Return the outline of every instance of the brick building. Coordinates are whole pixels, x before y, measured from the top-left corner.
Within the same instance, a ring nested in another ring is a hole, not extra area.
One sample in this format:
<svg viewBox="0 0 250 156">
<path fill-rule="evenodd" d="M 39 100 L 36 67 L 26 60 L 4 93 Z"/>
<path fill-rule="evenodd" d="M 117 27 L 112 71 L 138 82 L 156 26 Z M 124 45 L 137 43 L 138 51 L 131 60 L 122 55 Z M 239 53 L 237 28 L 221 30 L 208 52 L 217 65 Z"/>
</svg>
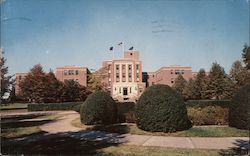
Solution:
<svg viewBox="0 0 250 156">
<path fill-rule="evenodd" d="M 140 60 L 139 59 L 139 52 L 130 50 L 131 51 L 125 51 L 124 53 L 124 57 L 121 59 L 117 59 L 106 61 L 103 62 L 102 68 L 106 69 L 107 73 L 105 78 L 102 80 L 107 84 L 107 88 L 111 95 L 115 100 L 122 101 L 136 101 L 144 90 L 145 88 L 145 84 L 142 80 L 142 64 Z"/>
<path fill-rule="evenodd" d="M 75 66 L 72 65 L 68 66 L 60 67 L 56 68 L 56 73 L 55 75 L 58 80 L 64 82 L 66 80 L 74 80 L 80 84 L 80 85 L 87 86 L 87 75 L 89 72 L 89 70 L 85 67 Z"/>
<path fill-rule="evenodd" d="M 178 76 L 180 73 L 183 77 L 183 78 L 187 80 L 187 81 L 191 78 L 193 78 L 194 74 L 193 75 L 192 69 L 191 67 L 176 65 L 172 65 L 167 67 L 162 67 L 158 70 L 154 72 L 144 72 L 143 75 L 144 82 L 146 82 L 147 86 L 147 87 L 156 84 L 163 84 L 171 86 L 173 85 L 175 80 Z"/>
</svg>

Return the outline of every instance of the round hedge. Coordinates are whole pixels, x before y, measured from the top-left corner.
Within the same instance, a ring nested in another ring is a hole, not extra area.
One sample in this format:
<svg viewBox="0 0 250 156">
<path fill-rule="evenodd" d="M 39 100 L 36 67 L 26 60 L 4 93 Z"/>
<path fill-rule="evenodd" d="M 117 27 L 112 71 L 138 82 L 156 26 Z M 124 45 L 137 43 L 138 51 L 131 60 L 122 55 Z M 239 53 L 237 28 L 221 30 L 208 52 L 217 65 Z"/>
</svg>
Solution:
<svg viewBox="0 0 250 156">
<path fill-rule="evenodd" d="M 109 94 L 103 91 L 97 91 L 97 92 L 90 94 L 84 103 L 81 107 L 80 114 L 82 123 L 88 125 L 105 124 L 109 124 L 117 122 L 116 121 L 117 111 L 115 102 Z"/>
<path fill-rule="evenodd" d="M 182 98 L 177 92 L 170 87 L 166 85 L 153 85 L 145 90 L 139 99 L 136 105 L 135 111 L 136 119 L 137 126 L 141 129 L 148 131 L 157 132 L 172 132 L 184 130 L 188 129 L 192 126 L 190 120 L 188 119 L 186 107 Z"/>
<path fill-rule="evenodd" d="M 246 129 L 246 130 L 250 129 L 250 84 L 246 84 L 248 85 L 243 86 L 235 95 L 232 100 L 229 111 L 229 126 L 234 127 L 241 129 Z"/>
</svg>

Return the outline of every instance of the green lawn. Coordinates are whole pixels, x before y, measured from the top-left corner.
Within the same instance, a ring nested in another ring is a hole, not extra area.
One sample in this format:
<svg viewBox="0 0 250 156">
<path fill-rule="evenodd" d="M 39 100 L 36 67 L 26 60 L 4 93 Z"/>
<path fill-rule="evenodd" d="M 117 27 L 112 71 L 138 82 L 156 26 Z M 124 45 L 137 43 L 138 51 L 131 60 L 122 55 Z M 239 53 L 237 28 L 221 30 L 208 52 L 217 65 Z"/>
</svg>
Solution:
<svg viewBox="0 0 250 156">
<path fill-rule="evenodd" d="M 74 120 L 73 119 L 72 124 L 74 126 L 88 129 L 104 131 L 114 133 L 123 133 L 121 134 L 127 133 L 141 135 L 146 135 L 165 136 L 185 137 L 248 137 L 249 133 L 247 130 L 242 130 L 230 127 L 213 127 L 207 126 L 193 127 L 188 130 L 184 131 L 181 131 L 173 133 L 154 132 L 150 132 L 144 131 L 140 129 L 135 125 L 122 125 L 118 124 L 103 126 L 102 125 L 98 126 L 88 126 L 81 124 L 80 119 L 81 118 L 78 118 Z"/>
<path fill-rule="evenodd" d="M 5 110 L 20 109 L 27 109 L 27 103 L 15 103 L 11 104 L 2 105 L 4 104 L 1 105 L 1 110 Z"/>
</svg>

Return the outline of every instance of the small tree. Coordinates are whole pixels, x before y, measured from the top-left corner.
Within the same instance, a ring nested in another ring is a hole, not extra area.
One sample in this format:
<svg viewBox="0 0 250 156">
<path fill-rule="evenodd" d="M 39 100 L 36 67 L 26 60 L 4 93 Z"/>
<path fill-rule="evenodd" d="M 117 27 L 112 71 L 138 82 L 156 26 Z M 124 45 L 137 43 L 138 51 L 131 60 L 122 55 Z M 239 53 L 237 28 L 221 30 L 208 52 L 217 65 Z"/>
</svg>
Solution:
<svg viewBox="0 0 250 156">
<path fill-rule="evenodd" d="M 103 67 L 101 68 L 97 71 L 93 73 L 90 74 L 88 78 L 88 90 L 90 90 L 92 92 L 103 90 L 106 91 L 107 89 L 107 84 L 104 80 L 107 78 L 108 74 L 108 72 L 107 67 Z"/>
<path fill-rule="evenodd" d="M 200 70 L 195 78 L 194 85 L 194 95 L 193 93 L 194 99 L 205 99 L 206 97 L 206 88 L 208 80 L 206 73 L 204 69 L 200 69 Z"/>
<path fill-rule="evenodd" d="M 177 78 L 175 80 L 173 87 L 181 96 L 183 93 L 183 91 L 187 83 L 187 82 L 180 73 Z"/>
</svg>

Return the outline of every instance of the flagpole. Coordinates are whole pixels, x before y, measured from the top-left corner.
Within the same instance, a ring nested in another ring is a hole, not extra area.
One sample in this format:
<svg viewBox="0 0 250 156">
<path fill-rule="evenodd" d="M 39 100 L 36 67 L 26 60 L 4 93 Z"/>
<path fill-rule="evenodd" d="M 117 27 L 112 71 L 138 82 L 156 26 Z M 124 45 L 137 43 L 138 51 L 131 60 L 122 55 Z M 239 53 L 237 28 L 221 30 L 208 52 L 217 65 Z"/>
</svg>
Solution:
<svg viewBox="0 0 250 156">
<path fill-rule="evenodd" d="M 114 50 L 112 48 L 112 60 L 114 60 Z"/>
</svg>

